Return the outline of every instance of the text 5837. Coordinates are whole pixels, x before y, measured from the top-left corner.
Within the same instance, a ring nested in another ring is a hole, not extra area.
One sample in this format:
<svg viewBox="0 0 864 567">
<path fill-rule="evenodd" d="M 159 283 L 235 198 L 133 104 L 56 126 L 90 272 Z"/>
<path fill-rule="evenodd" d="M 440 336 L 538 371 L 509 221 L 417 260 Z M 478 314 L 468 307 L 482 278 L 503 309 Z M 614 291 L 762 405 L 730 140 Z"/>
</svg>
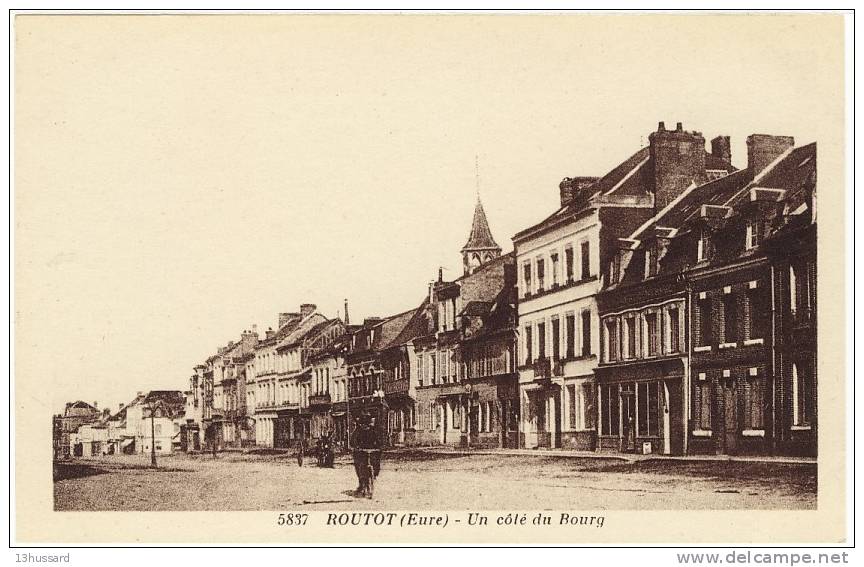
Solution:
<svg viewBox="0 0 864 567">
<path fill-rule="evenodd" d="M 277 519 L 277 525 L 282 526 L 305 526 L 308 520 L 308 514 L 304 513 L 280 513 Z"/>
</svg>

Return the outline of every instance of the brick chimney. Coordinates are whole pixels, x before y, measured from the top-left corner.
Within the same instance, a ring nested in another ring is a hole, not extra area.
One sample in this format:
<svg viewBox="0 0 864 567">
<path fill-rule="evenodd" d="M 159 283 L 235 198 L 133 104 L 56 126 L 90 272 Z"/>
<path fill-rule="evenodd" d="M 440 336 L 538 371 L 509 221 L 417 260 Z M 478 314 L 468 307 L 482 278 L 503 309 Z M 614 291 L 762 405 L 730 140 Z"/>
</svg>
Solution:
<svg viewBox="0 0 864 567">
<path fill-rule="evenodd" d="M 244 330 L 241 336 L 242 351 L 246 353 L 250 352 L 255 346 L 258 342 L 258 335 L 256 331 L 252 331 Z"/>
<path fill-rule="evenodd" d="M 348 298 L 344 299 L 344 323 L 346 326 L 350 324 L 349 319 L 348 300 L 346 299 Z"/>
<path fill-rule="evenodd" d="M 559 185 L 561 206 L 564 207 L 574 200 L 579 194 L 583 190 L 589 187 L 599 178 L 593 177 L 579 176 L 581 177 L 569 177 L 562 180 Z"/>
<path fill-rule="evenodd" d="M 301 316 L 304 318 L 308 317 L 316 311 L 317 307 L 315 304 L 307 303 L 305 304 L 301 304 L 300 309 Z"/>
<path fill-rule="evenodd" d="M 293 312 L 287 312 L 285 313 L 279 313 L 278 318 L 278 328 L 282 327 L 291 319 L 300 315 L 299 313 Z"/>
<path fill-rule="evenodd" d="M 655 211 L 660 211 L 693 183 L 698 185 L 706 181 L 705 158 L 705 140 L 701 133 L 684 131 L 682 123 L 678 122 L 675 131 L 666 130 L 664 122 L 660 122 L 657 131 L 650 134 L 649 139 L 653 184 L 655 199 Z"/>
<path fill-rule="evenodd" d="M 747 166 L 752 175 L 757 175 L 787 150 L 795 146 L 794 138 L 789 136 L 779 136 L 760 134 L 753 134 L 747 137 Z"/>
<path fill-rule="evenodd" d="M 731 164 L 731 145 L 729 136 L 718 136 L 711 140 L 711 152 L 713 156 L 726 162 Z"/>
</svg>

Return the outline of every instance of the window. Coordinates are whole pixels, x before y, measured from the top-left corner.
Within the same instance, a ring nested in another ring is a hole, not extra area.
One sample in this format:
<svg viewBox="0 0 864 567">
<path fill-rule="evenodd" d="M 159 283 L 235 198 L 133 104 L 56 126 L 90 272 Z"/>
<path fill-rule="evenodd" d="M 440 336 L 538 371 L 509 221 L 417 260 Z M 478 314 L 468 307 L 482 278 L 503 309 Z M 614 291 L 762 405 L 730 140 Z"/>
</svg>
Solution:
<svg viewBox="0 0 864 567">
<path fill-rule="evenodd" d="M 156 424 L 154 427 L 154 435 L 161 435 L 162 433 L 162 425 L 160 424 Z"/>
<path fill-rule="evenodd" d="M 625 342 L 624 347 L 625 357 L 631 359 L 636 357 L 636 328 L 635 319 L 633 316 L 624 319 L 625 327 L 625 331 L 624 338 Z"/>
<path fill-rule="evenodd" d="M 762 221 L 755 219 L 748 221 L 746 225 L 746 233 L 745 246 L 747 250 L 752 249 L 759 245 L 761 243 L 762 235 Z"/>
<path fill-rule="evenodd" d="M 713 338 L 712 332 L 713 328 L 711 302 L 711 298 L 706 298 L 699 301 L 698 305 L 699 309 L 699 319 L 700 341 L 700 346 L 707 346 L 712 344 Z"/>
<path fill-rule="evenodd" d="M 418 386 L 424 386 L 426 367 L 426 357 L 421 354 L 418 358 Z"/>
<path fill-rule="evenodd" d="M 735 295 L 731 294 L 726 294 L 723 299 L 724 331 L 724 343 L 735 343 L 737 340 L 737 304 Z"/>
<path fill-rule="evenodd" d="M 711 382 L 706 380 L 695 383 L 693 404 L 694 410 L 694 420 L 697 429 L 704 430 L 711 430 Z"/>
<path fill-rule="evenodd" d="M 748 314 L 749 328 L 748 339 L 766 338 L 770 310 L 767 299 L 767 293 L 761 289 L 758 288 L 750 290 L 746 297 Z"/>
<path fill-rule="evenodd" d="M 560 324 L 558 318 L 553 318 L 551 323 L 552 325 L 552 356 L 554 360 L 560 360 Z"/>
<path fill-rule="evenodd" d="M 745 411 L 744 420 L 746 429 L 763 429 L 763 415 L 764 411 L 763 402 L 763 383 L 759 376 L 750 376 L 744 385 Z"/>
<path fill-rule="evenodd" d="M 590 245 L 588 241 L 583 241 L 581 244 L 581 259 L 581 271 L 580 278 L 584 280 L 590 277 Z"/>
<path fill-rule="evenodd" d="M 599 385 L 598 389 L 600 397 L 601 407 L 601 413 L 600 434 L 608 436 L 617 436 L 619 433 L 619 399 L 616 385 Z"/>
<path fill-rule="evenodd" d="M 798 307 L 798 292 L 797 275 L 797 271 L 794 266 L 790 265 L 789 272 L 789 280 L 790 302 L 790 308 L 794 315 Z"/>
<path fill-rule="evenodd" d="M 668 327 L 669 331 L 669 341 L 668 345 L 669 347 L 668 351 L 671 353 L 677 353 L 680 349 L 680 313 L 678 307 L 671 307 L 667 310 L 669 323 Z"/>
<path fill-rule="evenodd" d="M 699 233 L 699 237 L 697 243 L 697 261 L 701 262 L 708 259 L 708 249 L 710 244 L 708 232 L 704 229 Z"/>
<path fill-rule="evenodd" d="M 809 375 L 801 371 L 799 364 L 793 363 L 791 368 L 792 378 L 792 414 L 793 419 L 792 424 L 800 427 L 809 426 L 812 412 L 811 387 Z"/>
<path fill-rule="evenodd" d="M 649 313 L 645 315 L 647 352 L 646 351 L 647 356 L 656 356 L 659 352 L 659 339 L 658 318 L 656 313 Z"/>
<path fill-rule="evenodd" d="M 574 258 L 573 249 L 570 245 L 565 248 L 565 259 L 566 279 L 567 283 L 573 282 L 574 272 L 574 264 L 573 266 Z"/>
<path fill-rule="evenodd" d="M 532 328 L 530 324 L 525 327 L 525 364 L 531 364 L 533 360 L 532 351 L 532 345 L 533 341 L 532 332 Z"/>
<path fill-rule="evenodd" d="M 526 296 L 532 292 L 532 273 L 531 266 L 530 262 L 527 262 L 523 265 L 524 293 Z"/>
<path fill-rule="evenodd" d="M 620 264 L 621 258 L 619 254 L 615 254 L 610 261 L 609 268 L 609 282 L 610 284 L 618 282 L 620 275 Z"/>
<path fill-rule="evenodd" d="M 582 429 L 594 429 L 594 392 L 591 384 L 583 384 L 581 388 L 582 392 L 582 402 L 583 416 Z"/>
<path fill-rule="evenodd" d="M 575 356 L 576 341 L 575 328 L 575 315 L 572 313 L 568 313 L 565 318 L 566 332 L 567 339 L 566 356 L 568 358 L 574 358 Z"/>
<path fill-rule="evenodd" d="M 544 290 L 545 271 L 544 260 L 543 258 L 537 258 L 537 278 L 538 292 Z"/>
<path fill-rule="evenodd" d="M 607 344 L 607 361 L 616 361 L 618 358 L 618 329 L 617 320 L 611 319 L 606 322 Z"/>
<path fill-rule="evenodd" d="M 558 253 L 551 253 L 551 267 L 552 285 L 556 287 L 559 283 L 558 277 L 559 273 L 559 258 Z"/>
<path fill-rule="evenodd" d="M 659 435 L 659 402 L 660 398 L 659 394 L 660 382 L 644 382 L 637 384 L 637 411 L 638 415 L 637 430 L 639 436 L 655 436 Z"/>
<path fill-rule="evenodd" d="M 657 250 L 656 245 L 651 244 L 646 247 L 645 252 L 644 280 L 657 275 Z"/>
<path fill-rule="evenodd" d="M 590 310 L 584 310 L 581 314 L 582 345 L 582 356 L 585 357 L 590 356 L 592 352 L 591 343 L 591 314 Z"/>
<path fill-rule="evenodd" d="M 544 322 L 537 323 L 538 341 L 538 358 L 545 358 L 547 353 L 546 348 L 546 331 Z"/>
<path fill-rule="evenodd" d="M 453 429 L 460 429 L 461 415 L 461 406 L 455 402 L 451 402 L 451 406 L 452 426 Z"/>
<path fill-rule="evenodd" d="M 566 388 L 567 392 L 568 410 L 568 423 L 569 429 L 579 429 L 579 424 L 577 406 L 578 402 L 577 395 L 577 389 L 575 385 L 568 385 Z"/>
</svg>

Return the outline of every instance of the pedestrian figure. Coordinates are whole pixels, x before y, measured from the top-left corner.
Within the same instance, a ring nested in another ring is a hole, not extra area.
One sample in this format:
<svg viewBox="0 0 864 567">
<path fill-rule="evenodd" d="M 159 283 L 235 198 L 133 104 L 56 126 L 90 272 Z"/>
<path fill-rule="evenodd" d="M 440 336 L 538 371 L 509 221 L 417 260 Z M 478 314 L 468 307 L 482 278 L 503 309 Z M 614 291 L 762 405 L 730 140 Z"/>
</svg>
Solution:
<svg viewBox="0 0 864 567">
<path fill-rule="evenodd" d="M 356 418 L 356 427 L 350 442 L 353 452 L 355 471 L 358 481 L 357 493 L 371 498 L 374 482 L 380 471 L 381 447 L 380 439 L 377 431 L 373 426 L 372 416 L 365 412 Z"/>
<path fill-rule="evenodd" d="M 297 456 L 298 466 L 302 467 L 306 451 L 307 451 L 307 443 L 305 437 L 301 436 L 297 443 Z"/>
</svg>

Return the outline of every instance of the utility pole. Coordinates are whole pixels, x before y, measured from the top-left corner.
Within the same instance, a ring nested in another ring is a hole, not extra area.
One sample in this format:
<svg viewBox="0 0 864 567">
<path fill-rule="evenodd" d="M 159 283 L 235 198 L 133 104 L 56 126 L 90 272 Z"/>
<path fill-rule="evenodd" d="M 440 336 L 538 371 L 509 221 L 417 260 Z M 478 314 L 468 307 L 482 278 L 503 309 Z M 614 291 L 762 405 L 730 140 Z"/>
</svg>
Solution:
<svg viewBox="0 0 864 567">
<path fill-rule="evenodd" d="M 151 466 L 156 469 L 157 466 L 155 446 L 155 406 L 152 402 L 150 406 L 151 420 Z"/>
</svg>

